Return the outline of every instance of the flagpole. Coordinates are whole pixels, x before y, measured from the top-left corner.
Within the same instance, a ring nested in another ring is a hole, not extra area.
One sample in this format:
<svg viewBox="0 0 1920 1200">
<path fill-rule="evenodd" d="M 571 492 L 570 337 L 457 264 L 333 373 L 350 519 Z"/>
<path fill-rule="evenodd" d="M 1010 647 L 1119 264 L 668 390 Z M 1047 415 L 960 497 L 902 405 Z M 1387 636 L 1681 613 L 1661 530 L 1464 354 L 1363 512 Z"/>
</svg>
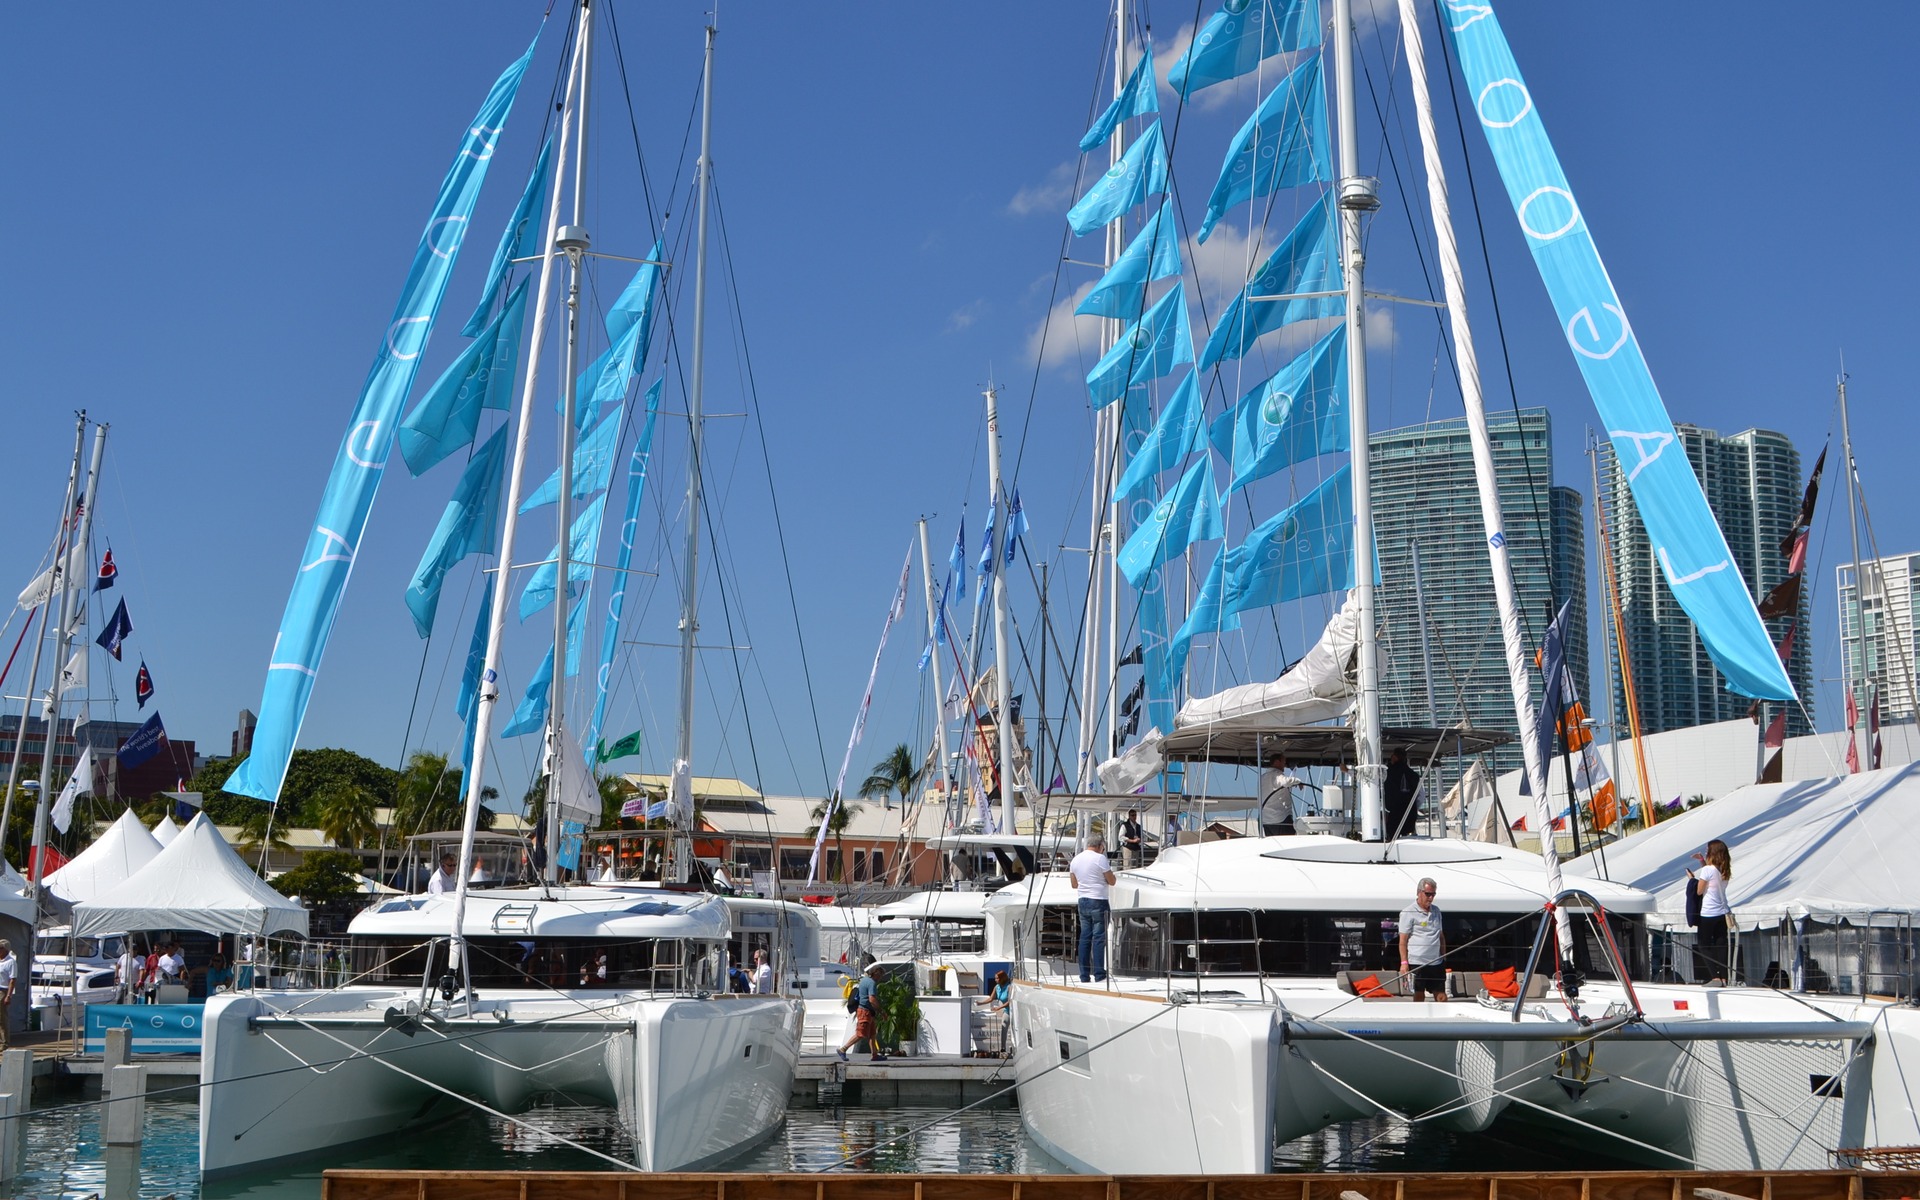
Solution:
<svg viewBox="0 0 1920 1200">
<path fill-rule="evenodd" d="M 61 577 L 59 623 L 54 636 L 55 654 L 53 670 L 49 678 L 50 709 L 47 718 L 40 775 L 41 786 L 36 800 L 32 858 L 28 894 L 37 898 L 44 871 L 44 853 L 48 815 L 53 796 L 49 787 L 64 689 L 59 673 L 66 660 L 71 642 L 70 627 L 73 622 L 73 571 L 63 569 L 68 564 L 62 563 Z M 103 423 L 96 425 L 84 498 L 71 543 L 85 555 L 100 475 L 108 426 Z M 75 768 L 80 764 L 81 749 L 75 736 Z"/>
<path fill-rule="evenodd" d="M 1002 554 L 1013 520 L 1001 482 L 999 435 L 997 419 L 997 388 L 990 384 L 985 391 L 990 494 L 1000 513 L 987 548 L 992 566 L 993 610 L 996 676 L 996 721 L 1000 760 L 997 774 L 1001 795 L 1001 834 L 1016 834 L 1013 780 L 1012 724 L 1009 718 L 1010 686 L 1008 655 L 1006 566 Z"/>
<path fill-rule="evenodd" d="M 51 613 L 52 590 L 50 585 L 48 596 L 41 602 L 40 629 L 35 641 L 11 760 L 5 797 L 0 803 L 0 858 L 4 858 L 4 837 L 10 826 L 11 810 L 27 736 L 27 725 L 31 715 L 34 682 L 37 676 Z M 85 444 L 86 414 L 83 409 L 76 416 L 75 442 L 69 477 L 54 541 L 53 578 L 58 576 L 71 552 L 71 544 L 68 539 L 73 507 Z"/>
<path fill-rule="evenodd" d="M 946 615 L 940 610 L 940 598 L 936 592 L 931 571 L 927 518 L 923 517 L 918 520 L 918 536 L 921 558 L 929 641 L 929 657 L 931 666 L 936 718 L 936 742 L 943 785 L 943 801 L 951 799 L 951 788 L 948 784 L 948 746 L 940 644 L 935 632 L 942 627 Z M 949 641 L 955 635 L 948 630 Z"/>
<path fill-rule="evenodd" d="M 1847 377 L 1843 369 L 1837 381 L 1837 393 L 1841 419 L 1849 512 L 1849 526 L 1854 572 L 1852 619 L 1855 635 L 1855 659 L 1859 665 L 1857 691 L 1854 669 L 1843 661 L 1848 698 L 1853 701 L 1853 711 L 1856 715 L 1863 706 L 1859 703 L 1862 691 L 1870 698 L 1872 689 L 1866 666 L 1867 645 L 1864 624 L 1864 602 L 1865 568 L 1862 562 L 1858 533 L 1858 510 L 1855 489 L 1855 467 L 1846 393 Z M 1862 754 L 1859 720 L 1850 717 L 1847 724 L 1849 745 L 1853 752 L 1856 773 L 1863 762 L 1871 766 L 1870 754 Z"/>
</svg>

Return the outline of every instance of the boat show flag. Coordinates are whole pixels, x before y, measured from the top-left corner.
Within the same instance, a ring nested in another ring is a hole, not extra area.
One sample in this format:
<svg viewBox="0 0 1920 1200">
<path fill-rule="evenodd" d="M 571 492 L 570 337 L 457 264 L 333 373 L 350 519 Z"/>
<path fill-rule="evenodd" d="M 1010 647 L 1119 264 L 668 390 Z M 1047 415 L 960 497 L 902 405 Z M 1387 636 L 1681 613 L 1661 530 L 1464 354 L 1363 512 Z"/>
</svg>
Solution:
<svg viewBox="0 0 1920 1200">
<path fill-rule="evenodd" d="M 1732 691 L 1755 699 L 1794 700 L 1796 692 L 1774 649 L 1723 534 L 1705 498 L 1626 315 L 1489 0 L 1445 0 L 1442 6 L 1480 123 L 1563 331 L 1610 439 L 1666 581 Z"/>
<path fill-rule="evenodd" d="M 139 666 L 137 674 L 135 687 L 137 707 L 143 709 L 146 703 L 154 696 L 155 688 L 147 665 L 142 661 Z"/>
<path fill-rule="evenodd" d="M 456 702 L 456 714 L 466 726 L 461 763 L 464 770 L 471 767 L 476 734 L 474 719 L 477 714 L 476 696 L 485 665 L 485 655 L 493 608 L 493 587 L 482 585 L 479 610 L 470 641 L 469 651 L 465 661 Z"/>
<path fill-rule="evenodd" d="M 1164 201 L 1161 207 L 1144 226 L 1075 309 L 1076 315 L 1132 320 L 1143 308 L 1148 283 L 1159 279 L 1179 275 L 1183 269 L 1177 228 L 1170 202 Z"/>
<path fill-rule="evenodd" d="M 596 755 L 600 763 L 633 756 L 640 753 L 642 744 L 642 731 L 635 731 L 619 739 L 610 747 L 601 746 Z"/>
<path fill-rule="evenodd" d="M 133 630 L 123 598 L 116 606 L 105 627 L 95 641 L 118 661 L 122 659 L 122 644 Z"/>
<path fill-rule="evenodd" d="M 540 200 L 544 197 L 554 138 L 549 134 L 514 212 L 503 232 L 490 267 L 486 285 L 482 289 L 480 303 L 462 331 L 466 337 L 478 337 L 488 324 L 487 314 L 511 268 L 513 259 L 526 257 L 535 253 L 538 244 Z"/>
<path fill-rule="evenodd" d="M 1231 143 L 1196 236 L 1199 242 L 1205 242 L 1219 220 L 1234 206 L 1276 190 L 1332 180 L 1327 117 L 1319 55 L 1308 56 L 1287 78 L 1277 85 L 1243 125 Z"/>
<path fill-rule="evenodd" d="M 1119 123 L 1130 117 L 1149 115 L 1158 112 L 1156 81 L 1150 44 L 1143 47 L 1143 56 L 1130 75 L 1120 92 L 1082 137 L 1078 148 L 1083 152 L 1090 152 L 1109 139 Z"/>
<path fill-rule="evenodd" d="M 573 584 L 590 579 L 592 570 L 591 560 L 600 538 L 606 499 L 604 494 L 597 497 L 575 518 L 569 540 L 568 593 L 574 594 Z M 553 602 L 558 576 L 558 547 L 556 543 L 530 577 L 523 590 L 519 604 L 519 619 L 523 621 Z"/>
<path fill-rule="evenodd" d="M 966 575 L 965 522 L 963 513 L 956 534 L 956 539 L 950 555 L 948 564 L 953 582 L 955 600 L 962 600 L 966 599 Z"/>
<path fill-rule="evenodd" d="M 481 338 L 475 341 L 446 369 L 398 428 L 398 447 L 410 473 L 416 477 L 475 440 L 482 409 L 506 410 L 515 375 L 528 285 L 524 280 L 513 292 L 505 309 Z"/>
<path fill-rule="evenodd" d="M 1348 450 L 1350 417 L 1348 410 L 1346 326 L 1342 323 L 1241 399 L 1235 407 L 1215 420 L 1208 433 L 1215 449 L 1232 464 L 1231 492 L 1298 462 L 1323 454 Z"/>
<path fill-rule="evenodd" d="M 620 405 L 576 443 L 574 451 L 571 495 L 577 499 L 588 497 L 607 488 L 610 481 L 617 445 L 623 430 L 625 407 Z M 522 514 L 559 500 L 560 471 L 557 469 L 523 501 L 518 511 Z"/>
<path fill-rule="evenodd" d="M 1184 99 L 1213 84 L 1236 78 L 1253 70 L 1265 57 L 1319 45 L 1321 24 L 1318 0 L 1229 0 L 1210 18 L 1195 36 L 1189 48 L 1170 68 L 1167 84 Z"/>
<path fill-rule="evenodd" d="M 645 396 L 646 418 L 629 459 L 628 484 L 623 521 L 619 529 L 618 546 L 596 677 L 596 696 L 587 739 L 597 745 L 604 722 L 623 611 L 630 564 L 639 523 L 638 519 L 650 463 L 651 449 L 663 382 L 657 379 Z M 593 767 L 605 758 L 598 755 Z"/>
<path fill-rule="evenodd" d="M 1093 407 L 1101 408 L 1121 398 L 1129 388 L 1170 374 L 1177 366 L 1195 361 L 1183 286 L 1173 286 L 1117 340 L 1085 377 Z"/>
<path fill-rule="evenodd" d="M 431 636 L 445 574 L 467 556 L 492 554 L 495 550 L 506 453 L 507 426 L 503 424 L 468 462 L 403 596 L 420 638 Z"/>
<path fill-rule="evenodd" d="M 1203 455 L 1130 535 L 1115 559 L 1119 568 L 1133 586 L 1139 589 L 1153 568 L 1184 553 L 1191 544 L 1224 536 L 1210 455 Z"/>
<path fill-rule="evenodd" d="M 1222 314 L 1198 359 L 1202 371 L 1221 361 L 1241 357 L 1257 338 L 1288 323 L 1339 315 L 1344 309 L 1344 282 L 1335 240 L 1330 200 L 1315 203 Z"/>
<path fill-rule="evenodd" d="M 154 758 L 168 745 L 168 738 L 158 710 L 121 744 L 117 752 L 117 758 L 122 770 L 131 770 Z"/>
<path fill-rule="evenodd" d="M 408 275 L 337 451 L 271 652 L 251 752 L 227 780 L 225 791 L 276 802 L 393 441 L 395 425 L 418 368 L 484 178 L 535 45 L 528 50 L 500 75 L 475 118 L 464 126 L 460 143 L 419 240 Z"/>
<path fill-rule="evenodd" d="M 117 577 L 117 567 L 114 563 L 111 550 L 107 549 L 104 554 L 91 589 L 96 592 L 115 586 Z"/>
<path fill-rule="evenodd" d="M 1115 502 L 1146 493 L 1159 474 L 1183 462 L 1192 451 L 1200 448 L 1199 437 L 1204 410 L 1198 387 L 1198 373 L 1189 372 L 1163 406 L 1154 424 L 1147 432 L 1115 487 L 1113 498 Z"/>
<path fill-rule="evenodd" d="M 1069 210 L 1067 220 L 1076 235 L 1081 236 L 1103 226 L 1139 205 L 1150 194 L 1164 193 L 1167 189 L 1168 167 L 1160 122 L 1156 121 L 1127 151 L 1121 161 L 1109 168 Z"/>
<path fill-rule="evenodd" d="M 74 803 L 81 794 L 92 794 L 94 785 L 92 751 L 88 749 L 82 752 L 74 770 L 54 803 L 50 816 L 55 827 L 63 836 L 70 830 Z"/>
</svg>

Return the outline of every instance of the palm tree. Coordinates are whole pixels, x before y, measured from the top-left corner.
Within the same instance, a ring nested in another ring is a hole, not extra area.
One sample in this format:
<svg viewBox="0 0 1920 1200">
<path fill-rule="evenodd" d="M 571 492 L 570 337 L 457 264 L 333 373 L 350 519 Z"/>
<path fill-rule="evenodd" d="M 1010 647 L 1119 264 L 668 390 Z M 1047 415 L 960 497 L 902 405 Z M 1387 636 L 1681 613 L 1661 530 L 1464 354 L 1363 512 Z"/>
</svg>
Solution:
<svg viewBox="0 0 1920 1200">
<path fill-rule="evenodd" d="M 853 817 L 861 810 L 862 805 L 851 803 L 835 803 L 837 796 L 815 806 L 810 814 L 814 822 L 806 831 L 807 837 L 817 837 L 823 820 L 833 837 L 838 870 L 838 882 L 845 882 L 845 856 L 842 850 L 842 835 Z M 833 815 L 827 816 L 830 808 Z"/>
<path fill-rule="evenodd" d="M 360 849 L 379 836 L 380 830 L 376 818 L 377 799 L 366 788 L 342 779 L 329 782 L 312 798 L 314 813 L 320 830 L 334 846 L 344 849 Z"/>
<path fill-rule="evenodd" d="M 883 798 L 883 804 L 891 791 L 899 793 L 904 811 L 912 791 L 921 778 L 924 768 L 917 763 L 908 745 L 903 743 L 898 745 L 872 768 L 872 772 L 860 786 L 860 796 L 871 798 L 877 795 Z"/>
</svg>

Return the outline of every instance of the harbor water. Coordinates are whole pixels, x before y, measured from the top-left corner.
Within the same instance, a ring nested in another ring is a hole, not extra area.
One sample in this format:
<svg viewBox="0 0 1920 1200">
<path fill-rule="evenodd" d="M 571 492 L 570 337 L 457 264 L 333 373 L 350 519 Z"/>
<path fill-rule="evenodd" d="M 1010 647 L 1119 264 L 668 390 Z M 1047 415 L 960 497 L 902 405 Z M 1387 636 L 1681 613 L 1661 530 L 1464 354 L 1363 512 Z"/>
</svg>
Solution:
<svg viewBox="0 0 1920 1200">
<path fill-rule="evenodd" d="M 191 1100 L 148 1101 L 139 1196 L 146 1200 L 319 1200 L 323 1167 L 491 1170 L 614 1170 L 600 1154 L 623 1160 L 632 1148 L 611 1109 L 558 1107 L 535 1108 L 511 1121 L 474 1114 L 336 1158 L 201 1185 L 197 1176 L 197 1104 Z M 1064 1170 L 1024 1135 L 1015 1106 L 999 1101 L 956 1114 L 942 1107 L 794 1107 L 776 1138 L 727 1167 L 741 1172 L 808 1172 L 1046 1174 Z M 1603 1164 L 1573 1163 L 1552 1149 L 1455 1134 L 1394 1120 L 1380 1119 L 1347 1123 L 1276 1148 L 1274 1164 L 1277 1171 L 1361 1170 L 1402 1171 L 1558 1170 Z M 81 1200 L 108 1192 L 97 1103 L 44 1103 L 27 1121 L 25 1168 L 11 1196 Z M 1167 1127 L 1153 1135 L 1176 1139 L 1180 1131 Z"/>
</svg>

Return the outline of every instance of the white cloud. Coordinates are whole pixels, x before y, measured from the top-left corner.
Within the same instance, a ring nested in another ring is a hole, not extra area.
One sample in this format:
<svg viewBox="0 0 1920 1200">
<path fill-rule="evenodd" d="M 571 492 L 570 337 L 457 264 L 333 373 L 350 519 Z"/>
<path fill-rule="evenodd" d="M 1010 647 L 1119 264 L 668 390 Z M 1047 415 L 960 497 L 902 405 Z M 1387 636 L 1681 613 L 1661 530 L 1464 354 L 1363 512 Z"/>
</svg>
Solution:
<svg viewBox="0 0 1920 1200">
<path fill-rule="evenodd" d="M 1088 281 L 1054 303 L 1046 321 L 1031 331 L 1027 349 L 1028 361 L 1038 361 L 1043 368 L 1089 367 L 1099 356 L 1101 318 L 1077 316 L 1073 310 L 1094 287 L 1093 281 Z"/>
<path fill-rule="evenodd" d="M 1072 160 L 1056 166 L 1043 181 L 1020 188 L 1008 203 L 1008 211 L 1016 216 L 1024 217 L 1039 213 L 1056 214 L 1064 212 L 1075 200 L 1074 187 L 1076 180 L 1077 164 Z"/>
<path fill-rule="evenodd" d="M 988 303 L 983 299 L 977 299 L 950 313 L 944 332 L 953 333 L 963 331 L 973 326 L 988 309 Z"/>
</svg>

